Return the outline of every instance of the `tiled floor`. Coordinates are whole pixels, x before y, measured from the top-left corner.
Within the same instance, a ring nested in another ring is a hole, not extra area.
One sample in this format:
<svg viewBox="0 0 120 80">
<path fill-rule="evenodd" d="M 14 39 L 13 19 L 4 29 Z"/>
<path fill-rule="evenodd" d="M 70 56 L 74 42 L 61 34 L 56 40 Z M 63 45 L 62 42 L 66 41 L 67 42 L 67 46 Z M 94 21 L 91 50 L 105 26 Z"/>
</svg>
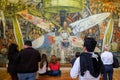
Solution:
<svg viewBox="0 0 120 80">
<path fill-rule="evenodd" d="M 61 68 L 62 72 L 62 75 L 57 77 L 45 76 L 37 76 L 37 80 L 79 80 L 77 79 L 71 79 L 69 74 L 70 68 Z M 6 68 L 0 68 L 0 80 L 11 80 L 9 75 L 6 71 Z M 114 69 L 114 73 L 113 77 L 114 79 L 112 80 L 120 80 L 120 68 L 116 69 Z"/>
</svg>

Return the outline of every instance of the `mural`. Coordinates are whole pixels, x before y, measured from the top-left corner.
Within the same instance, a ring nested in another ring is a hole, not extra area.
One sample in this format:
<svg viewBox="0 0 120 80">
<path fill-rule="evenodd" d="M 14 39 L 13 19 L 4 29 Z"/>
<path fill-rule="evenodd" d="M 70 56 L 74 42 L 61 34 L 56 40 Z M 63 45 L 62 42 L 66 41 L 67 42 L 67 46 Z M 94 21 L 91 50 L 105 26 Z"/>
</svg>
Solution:
<svg viewBox="0 0 120 80">
<path fill-rule="evenodd" d="M 97 41 L 98 42 L 97 47 L 95 51 L 99 52 L 103 52 L 102 51 L 104 44 L 110 44 L 111 46 L 115 46 L 114 48 L 112 47 L 110 51 L 117 53 L 117 56 L 120 51 L 120 16 L 120 11 L 119 0 L 114 0 L 113 2 L 108 0 L 95 0 L 97 1 L 91 0 L 81 0 L 81 5 L 79 11 L 75 8 L 78 6 L 66 5 L 67 6 L 71 6 L 77 10 L 73 12 L 68 8 L 68 10 L 65 6 L 65 11 L 63 10 L 62 9 L 63 13 L 58 12 L 54 10 L 54 6 L 52 6 L 52 8 L 53 12 L 47 12 L 46 7 L 47 6 L 43 6 L 44 2 L 43 0 L 40 0 L 37 2 L 33 0 L 27 0 L 23 1 L 21 0 L 14 3 L 15 2 L 4 2 L 4 0 L 0 1 L 1 12 L 2 10 L 4 13 L 4 15 L 0 15 L 0 22 L 1 20 L 0 27 L 1 25 L 4 29 L 0 28 L 1 33 L 0 36 L 0 42 L 3 44 L 0 44 L 0 48 L 1 56 L 4 56 L 4 54 L 7 54 L 7 46 L 8 47 L 10 43 L 14 42 L 19 44 L 20 47 L 24 44 L 22 42 L 25 40 L 31 40 L 35 49 L 39 50 L 42 54 L 45 53 L 49 56 L 53 54 L 55 54 L 61 62 L 62 63 L 69 63 L 70 61 L 74 56 L 76 51 L 82 51 L 83 39 L 88 36 L 90 37 L 94 37 Z M 61 3 L 60 6 L 56 6 L 61 10 Z M 1 18 L 6 18 L 4 22 Z M 5 47 L 6 51 L 2 50 Z M 17 27 L 17 29 L 15 32 L 15 27 Z M 3 23 L 3 21 L 5 25 L 5 29 Z M 4 5 L 2 4 L 1 3 L 5 3 Z M 50 8 L 47 10 L 50 11 Z M 19 30 L 19 35 L 18 33 Z"/>
</svg>

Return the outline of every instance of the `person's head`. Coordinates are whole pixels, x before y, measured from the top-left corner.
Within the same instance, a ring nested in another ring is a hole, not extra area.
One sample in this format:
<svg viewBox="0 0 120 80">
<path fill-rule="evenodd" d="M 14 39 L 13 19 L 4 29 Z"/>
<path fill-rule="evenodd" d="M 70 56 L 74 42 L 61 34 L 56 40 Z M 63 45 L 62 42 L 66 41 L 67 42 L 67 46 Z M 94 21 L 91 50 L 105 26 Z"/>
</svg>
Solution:
<svg viewBox="0 0 120 80">
<path fill-rule="evenodd" d="M 66 27 L 68 26 L 66 25 L 68 25 L 66 21 L 64 21 L 63 26 Z"/>
<path fill-rule="evenodd" d="M 110 47 L 107 43 L 104 47 L 104 51 L 109 51 L 110 49 Z"/>
<path fill-rule="evenodd" d="M 57 63 L 57 59 L 55 55 L 52 55 L 50 61 L 51 63 L 56 64 Z"/>
<path fill-rule="evenodd" d="M 76 52 L 75 55 L 76 58 L 80 56 L 80 52 Z"/>
<path fill-rule="evenodd" d="M 47 55 L 46 54 L 42 54 L 40 65 L 40 68 L 42 68 L 44 64 L 44 62 L 47 62 Z"/>
<path fill-rule="evenodd" d="M 24 44 L 24 48 L 31 47 L 32 47 L 32 42 L 30 40 L 26 40 Z"/>
<path fill-rule="evenodd" d="M 18 45 L 14 43 L 11 43 L 8 48 L 8 54 L 12 54 L 16 52 L 18 52 Z"/>
<path fill-rule="evenodd" d="M 41 60 L 47 60 L 47 55 L 46 54 L 42 54 Z"/>
<path fill-rule="evenodd" d="M 88 52 L 94 52 L 94 50 L 96 46 L 97 42 L 94 38 L 88 37 L 84 39 L 84 43 L 83 47 L 85 47 Z"/>
</svg>

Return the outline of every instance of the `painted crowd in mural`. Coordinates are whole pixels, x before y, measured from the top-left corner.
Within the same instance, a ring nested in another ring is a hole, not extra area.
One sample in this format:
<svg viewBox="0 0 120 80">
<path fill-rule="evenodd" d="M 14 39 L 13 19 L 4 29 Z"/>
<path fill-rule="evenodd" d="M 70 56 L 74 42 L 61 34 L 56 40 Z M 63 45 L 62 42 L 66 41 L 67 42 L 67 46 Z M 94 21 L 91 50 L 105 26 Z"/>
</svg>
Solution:
<svg viewBox="0 0 120 80">
<path fill-rule="evenodd" d="M 118 54 L 119 56 L 120 48 L 120 7 L 116 7 L 112 2 L 107 3 L 107 2 L 102 3 L 100 0 L 86 0 L 84 4 L 85 7 L 84 8 L 82 11 L 74 13 L 68 13 L 66 14 L 66 18 L 62 27 L 60 25 L 60 18 L 59 14 L 55 14 L 55 13 L 51 15 L 50 19 L 48 19 L 46 18 L 50 15 L 49 14 L 45 14 L 44 16 L 39 15 L 34 15 L 34 13 L 24 10 L 20 11 L 17 13 L 18 15 L 16 18 L 16 23 L 18 23 L 20 27 L 20 30 L 23 40 L 31 40 L 33 44 L 33 47 L 40 51 L 42 54 L 45 53 L 49 56 L 53 54 L 55 54 L 61 62 L 62 63 L 69 63 L 70 61 L 74 56 L 76 51 L 82 51 L 83 39 L 86 37 L 94 37 L 97 41 L 98 42 L 96 50 L 98 53 L 102 52 L 102 46 L 107 43 L 109 43 L 111 46 L 111 51 Z M 15 20 L 13 23 L 13 18 L 5 18 L 5 26 L 6 28 L 5 33 L 3 30 L 4 24 L 1 20 L 0 25 L 0 55 L 1 59 L 3 57 L 5 58 L 7 53 L 7 49 L 10 43 L 17 43 L 16 39 L 18 35 L 15 34 L 15 28 L 14 30 Z M 36 9 L 36 5 L 31 3 L 34 10 L 35 7 Z M 0 62 L 1 63 L 6 62 L 6 59 L 5 59 Z M 37 8 L 39 11 L 39 7 L 37 7 Z M 75 27 L 78 25 L 79 25 L 79 27 Z M 87 27 L 87 26 L 91 26 L 92 27 Z M 103 13 L 105 13 L 105 14 L 101 14 Z M 38 13 L 37 11 L 36 14 Z M 108 14 L 109 11 L 109 16 Z M 108 0 L 104 0 L 106 1 Z"/>
</svg>

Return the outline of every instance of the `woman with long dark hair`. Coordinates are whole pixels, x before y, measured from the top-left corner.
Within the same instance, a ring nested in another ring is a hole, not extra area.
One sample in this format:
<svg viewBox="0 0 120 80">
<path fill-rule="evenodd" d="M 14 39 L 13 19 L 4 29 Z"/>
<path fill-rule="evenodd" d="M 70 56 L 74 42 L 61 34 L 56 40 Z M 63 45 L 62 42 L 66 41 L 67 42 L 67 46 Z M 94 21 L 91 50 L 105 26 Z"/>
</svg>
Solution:
<svg viewBox="0 0 120 80">
<path fill-rule="evenodd" d="M 38 70 L 39 75 L 46 75 L 47 74 L 48 66 L 48 62 L 46 54 L 42 54 L 42 56 L 40 64 L 39 71 Z"/>
<path fill-rule="evenodd" d="M 12 79 L 13 80 L 18 80 L 16 68 L 16 62 L 15 61 L 19 51 L 18 50 L 18 45 L 14 43 L 11 43 L 8 49 L 8 62 L 9 60 L 8 64 L 7 71 L 10 75 Z"/>
</svg>

